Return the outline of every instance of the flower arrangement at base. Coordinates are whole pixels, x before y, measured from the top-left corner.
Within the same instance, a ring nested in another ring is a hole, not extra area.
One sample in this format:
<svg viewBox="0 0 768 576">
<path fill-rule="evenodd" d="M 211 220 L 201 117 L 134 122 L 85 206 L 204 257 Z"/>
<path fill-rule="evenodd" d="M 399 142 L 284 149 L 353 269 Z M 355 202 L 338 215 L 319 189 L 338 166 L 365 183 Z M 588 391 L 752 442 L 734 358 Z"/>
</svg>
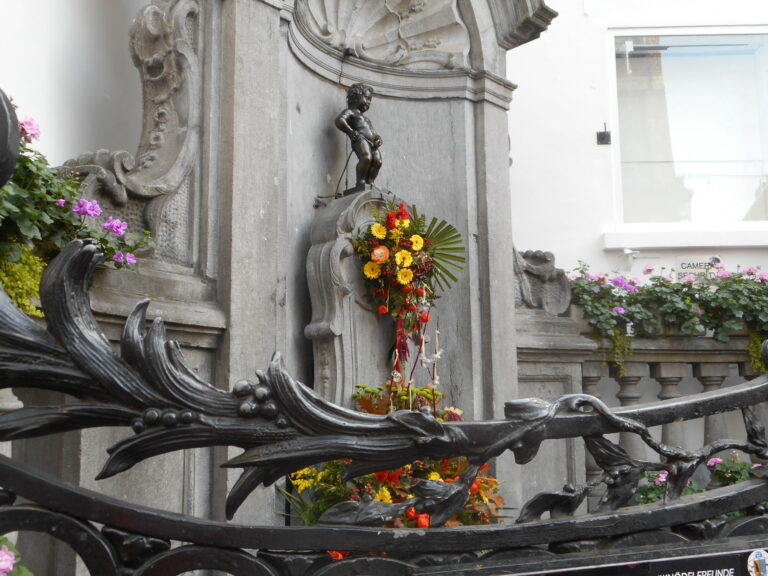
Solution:
<svg viewBox="0 0 768 576">
<path fill-rule="evenodd" d="M 45 156 L 31 147 L 31 142 L 39 137 L 40 131 L 34 119 L 26 119 L 19 124 L 21 138 L 18 162 L 11 178 L 0 190 L 0 280 L 11 298 L 23 311 L 34 316 L 43 316 L 35 304 L 39 297 L 38 289 L 40 278 L 45 267 L 67 243 L 75 239 L 89 239 L 98 244 L 106 259 L 116 268 L 135 265 L 137 261 L 136 253 L 155 246 L 148 231 L 136 233 L 128 232 L 128 223 L 110 216 L 104 218 L 98 201 L 80 197 L 79 183 L 75 178 L 61 174 L 56 168 L 50 166 Z"/>
<path fill-rule="evenodd" d="M 657 338 L 673 329 L 688 337 L 710 331 L 714 340 L 727 342 L 733 332 L 746 326 L 749 332 L 749 352 L 755 370 L 762 373 L 766 371 L 760 359 L 760 346 L 763 339 L 768 338 L 768 273 L 762 273 L 755 266 L 729 271 L 721 264 L 714 264 L 705 275 L 680 275 L 675 281 L 671 274 L 654 274 L 654 268 L 648 265 L 644 272 L 648 277 L 645 282 L 621 275 L 593 274 L 583 261 L 571 280 L 573 303 L 580 307 L 594 335 L 611 341 L 610 360 L 621 367 L 624 359 L 631 351 L 631 337 Z"/>
<path fill-rule="evenodd" d="M 450 483 L 456 481 L 468 466 L 465 457 L 442 460 L 418 460 L 413 463 L 394 470 L 386 470 L 344 481 L 344 475 L 353 460 L 338 460 L 300 470 L 290 475 L 296 494 L 281 490 L 283 494 L 295 508 L 306 525 L 316 524 L 323 512 L 341 502 L 349 500 L 358 501 L 368 498 L 387 503 L 402 502 L 412 497 L 411 484 L 419 478 Z M 470 490 L 469 500 L 456 516 L 447 522 L 445 526 L 489 524 L 492 519 L 499 517 L 499 511 L 504 505 L 503 497 L 498 493 L 498 479 L 488 474 L 488 463 L 481 468 Z M 418 512 L 411 506 L 403 515 L 392 522 L 390 527 L 418 527 L 425 528 L 430 526 L 430 514 Z"/>
</svg>

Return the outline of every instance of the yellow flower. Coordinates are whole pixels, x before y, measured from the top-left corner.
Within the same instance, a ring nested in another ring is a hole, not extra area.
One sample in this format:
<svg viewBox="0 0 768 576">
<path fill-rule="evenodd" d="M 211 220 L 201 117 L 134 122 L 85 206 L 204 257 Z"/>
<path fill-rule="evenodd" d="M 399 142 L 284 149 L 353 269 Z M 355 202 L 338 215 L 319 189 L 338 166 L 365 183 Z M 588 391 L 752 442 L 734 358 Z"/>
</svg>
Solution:
<svg viewBox="0 0 768 576">
<path fill-rule="evenodd" d="M 439 473 L 434 471 L 429 474 L 428 479 L 434 481 L 443 481 L 443 480 Z"/>
<path fill-rule="evenodd" d="M 410 283 L 413 279 L 413 273 L 411 269 L 405 268 L 398 271 L 397 276 L 397 281 L 402 285 L 406 285 Z"/>
<path fill-rule="evenodd" d="M 370 279 L 374 279 L 378 278 L 381 274 L 381 266 L 373 261 L 368 261 L 364 266 L 363 271 L 366 277 Z"/>
<path fill-rule="evenodd" d="M 398 228 L 402 230 L 407 229 L 410 225 L 410 219 L 402 219 L 397 221 L 397 224 Z"/>
<path fill-rule="evenodd" d="M 406 268 L 410 266 L 413 262 L 413 258 L 410 252 L 406 250 L 401 250 L 395 253 L 395 261 L 397 265 Z"/>
<path fill-rule="evenodd" d="M 378 239 L 385 239 L 387 234 L 387 230 L 385 226 L 379 223 L 375 223 L 371 226 L 370 231 L 373 236 Z"/>
<path fill-rule="evenodd" d="M 391 495 L 387 487 L 383 486 L 377 491 L 374 497 L 374 500 L 386 503 L 392 503 Z"/>
<path fill-rule="evenodd" d="M 403 234 L 401 230 L 397 228 L 396 228 L 389 231 L 389 236 L 392 240 L 393 245 L 396 246 L 399 244 L 401 238 L 402 238 Z"/>
<path fill-rule="evenodd" d="M 411 235 L 410 240 L 412 245 L 412 249 L 415 251 L 419 251 L 423 248 L 424 242 L 423 238 L 421 236 L 417 235 Z"/>
</svg>

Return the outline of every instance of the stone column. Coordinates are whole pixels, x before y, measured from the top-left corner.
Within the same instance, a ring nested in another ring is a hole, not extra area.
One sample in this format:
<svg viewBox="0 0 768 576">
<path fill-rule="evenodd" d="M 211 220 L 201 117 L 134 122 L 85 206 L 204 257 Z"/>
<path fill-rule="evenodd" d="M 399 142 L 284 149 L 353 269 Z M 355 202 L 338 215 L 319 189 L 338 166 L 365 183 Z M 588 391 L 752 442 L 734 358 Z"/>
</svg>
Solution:
<svg viewBox="0 0 768 576">
<path fill-rule="evenodd" d="M 679 383 L 688 373 L 688 368 L 687 364 L 681 363 L 671 363 L 664 362 L 651 364 L 651 377 L 658 381 L 661 387 L 658 397 L 661 400 L 665 400 L 679 398 L 681 394 L 678 388 Z M 669 445 L 676 446 L 682 446 L 684 442 L 683 426 L 683 422 L 672 422 L 663 425 L 662 430 L 662 442 Z"/>
<path fill-rule="evenodd" d="M 217 381 L 230 386 L 241 378 L 254 379 L 256 369 L 265 369 L 276 349 L 284 352 L 289 371 L 298 377 L 294 363 L 301 360 L 291 356 L 286 343 L 286 272 L 288 247 L 286 226 L 285 75 L 280 9 L 271 3 L 249 0 L 231 0 L 222 4 L 221 22 L 223 45 L 220 59 L 221 75 L 215 96 L 218 100 L 213 106 L 220 107 L 219 179 L 217 192 L 221 214 L 219 241 L 219 298 L 227 314 L 228 324 L 219 353 Z M 275 490 L 256 490 L 239 511 L 236 520 L 256 524 L 280 524 L 284 521 L 275 508 Z M 236 480 L 241 470 L 216 471 L 219 494 L 214 495 L 214 503 L 219 507 L 224 503 L 224 489 Z M 240 452 L 221 450 L 216 459 L 221 461 Z M 216 517 L 223 517 L 223 509 L 216 508 Z"/>
<path fill-rule="evenodd" d="M 625 362 L 623 371 L 619 370 L 618 366 L 612 364 L 610 372 L 612 377 L 617 380 L 620 390 L 616 395 L 623 407 L 638 404 L 642 395 L 638 389 L 640 380 L 649 375 L 649 369 L 647 364 L 642 362 Z M 634 458 L 647 459 L 647 447 L 643 441 L 638 435 L 627 432 L 620 432 L 620 445 Z"/>
<path fill-rule="evenodd" d="M 708 392 L 718 390 L 729 373 L 729 365 L 720 363 L 699 363 L 694 365 L 694 376 L 701 382 L 704 392 Z M 714 414 L 705 417 L 704 430 L 704 443 L 705 445 L 719 439 L 725 438 L 727 434 L 725 419 L 723 414 Z"/>
</svg>

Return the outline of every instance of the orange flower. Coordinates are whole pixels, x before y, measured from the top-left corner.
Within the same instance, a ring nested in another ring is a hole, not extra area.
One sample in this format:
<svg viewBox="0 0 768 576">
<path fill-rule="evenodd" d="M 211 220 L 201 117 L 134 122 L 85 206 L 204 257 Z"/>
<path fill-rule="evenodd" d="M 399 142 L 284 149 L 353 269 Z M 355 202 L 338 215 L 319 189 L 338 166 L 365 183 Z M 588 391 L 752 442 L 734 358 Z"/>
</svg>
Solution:
<svg viewBox="0 0 768 576">
<path fill-rule="evenodd" d="M 344 557 L 349 555 L 350 553 L 349 551 L 345 551 L 327 550 L 327 552 L 331 557 L 332 559 L 337 560 L 342 560 Z"/>
<path fill-rule="evenodd" d="M 417 527 L 422 528 L 426 528 L 430 527 L 430 516 L 427 512 L 423 514 L 418 514 L 417 519 Z"/>
<path fill-rule="evenodd" d="M 371 261 L 377 264 L 382 264 L 386 263 L 389 258 L 390 254 L 389 249 L 385 246 L 381 245 L 374 248 L 371 253 Z"/>
</svg>

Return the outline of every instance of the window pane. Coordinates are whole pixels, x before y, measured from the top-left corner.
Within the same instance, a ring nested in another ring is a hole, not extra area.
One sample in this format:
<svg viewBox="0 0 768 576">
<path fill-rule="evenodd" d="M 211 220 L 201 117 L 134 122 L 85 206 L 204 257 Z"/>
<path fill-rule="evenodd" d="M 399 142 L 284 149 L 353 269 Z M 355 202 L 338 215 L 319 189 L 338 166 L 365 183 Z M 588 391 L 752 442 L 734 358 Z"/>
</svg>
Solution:
<svg viewBox="0 0 768 576">
<path fill-rule="evenodd" d="M 627 36 L 616 38 L 616 62 L 623 190 L 624 222 L 671 222 L 718 223 L 768 219 L 768 141 L 768 102 L 766 95 L 768 52 L 765 35 L 712 35 L 708 36 Z"/>
</svg>

